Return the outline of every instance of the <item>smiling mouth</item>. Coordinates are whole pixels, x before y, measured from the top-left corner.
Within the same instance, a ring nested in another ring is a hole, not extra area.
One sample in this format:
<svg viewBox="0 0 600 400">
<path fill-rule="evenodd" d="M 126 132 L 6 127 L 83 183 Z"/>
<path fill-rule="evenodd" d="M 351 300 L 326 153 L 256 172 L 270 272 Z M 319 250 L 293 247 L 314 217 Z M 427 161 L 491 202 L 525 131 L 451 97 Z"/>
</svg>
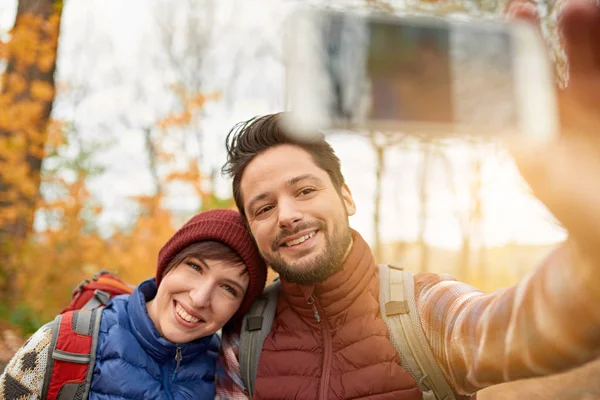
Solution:
<svg viewBox="0 0 600 400">
<path fill-rule="evenodd" d="M 176 301 L 175 310 L 175 311 L 179 317 L 183 319 L 185 321 L 192 324 L 196 324 L 204 321 L 187 313 L 183 307 L 177 302 Z"/>
<path fill-rule="evenodd" d="M 282 244 L 282 246 L 287 247 L 291 247 L 296 246 L 315 236 L 316 232 L 317 231 L 313 231 L 309 233 L 300 237 L 286 242 Z"/>
</svg>

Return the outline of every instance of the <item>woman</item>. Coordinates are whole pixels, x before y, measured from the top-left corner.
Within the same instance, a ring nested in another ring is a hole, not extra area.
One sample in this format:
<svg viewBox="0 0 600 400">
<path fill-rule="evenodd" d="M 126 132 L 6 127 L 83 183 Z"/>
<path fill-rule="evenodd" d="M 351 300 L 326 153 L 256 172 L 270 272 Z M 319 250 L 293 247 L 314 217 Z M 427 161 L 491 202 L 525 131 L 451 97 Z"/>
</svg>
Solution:
<svg viewBox="0 0 600 400">
<path fill-rule="evenodd" d="M 98 343 L 88 399 L 213 399 L 215 395 L 214 380 L 219 342 L 216 333 L 229 321 L 239 321 L 254 300 L 262 293 L 266 278 L 266 267 L 240 214 L 230 210 L 212 210 L 197 215 L 185 224 L 165 245 L 159 253 L 156 277 L 142 282 L 131 295 L 124 295 L 113 298 L 102 312 Z M 15 355 L 0 378 L 0 399 L 40 399 L 51 341 L 51 332 L 47 324 L 36 332 Z"/>
</svg>

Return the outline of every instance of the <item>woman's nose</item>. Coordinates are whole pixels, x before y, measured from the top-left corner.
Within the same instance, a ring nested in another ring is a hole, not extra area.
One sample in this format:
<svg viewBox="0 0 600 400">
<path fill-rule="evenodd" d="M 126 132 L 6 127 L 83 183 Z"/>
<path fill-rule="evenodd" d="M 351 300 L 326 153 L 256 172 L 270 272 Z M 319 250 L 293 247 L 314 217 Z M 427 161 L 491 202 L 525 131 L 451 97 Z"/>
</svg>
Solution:
<svg viewBox="0 0 600 400">
<path fill-rule="evenodd" d="M 212 285 L 207 283 L 204 283 L 190 292 L 190 295 L 192 306 L 198 309 L 206 308 L 210 307 L 211 298 L 213 290 Z"/>
</svg>

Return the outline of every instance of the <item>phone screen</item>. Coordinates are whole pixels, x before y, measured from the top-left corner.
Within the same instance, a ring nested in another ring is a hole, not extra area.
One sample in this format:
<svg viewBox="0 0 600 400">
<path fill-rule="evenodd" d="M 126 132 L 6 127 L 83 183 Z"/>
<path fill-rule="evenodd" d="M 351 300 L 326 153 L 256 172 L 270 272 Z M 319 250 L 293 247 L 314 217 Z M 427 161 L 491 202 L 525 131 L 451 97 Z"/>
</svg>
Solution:
<svg viewBox="0 0 600 400">
<path fill-rule="evenodd" d="M 319 38 L 328 91 L 327 100 L 330 119 L 344 125 L 361 124 L 367 121 L 410 122 L 420 124 L 440 124 L 448 127 L 464 125 L 488 127 L 494 129 L 513 129 L 517 127 L 519 116 L 516 95 L 512 37 L 509 31 L 493 24 L 481 25 L 450 23 L 440 20 L 423 22 L 416 19 L 370 19 L 332 13 L 320 21 Z"/>
</svg>

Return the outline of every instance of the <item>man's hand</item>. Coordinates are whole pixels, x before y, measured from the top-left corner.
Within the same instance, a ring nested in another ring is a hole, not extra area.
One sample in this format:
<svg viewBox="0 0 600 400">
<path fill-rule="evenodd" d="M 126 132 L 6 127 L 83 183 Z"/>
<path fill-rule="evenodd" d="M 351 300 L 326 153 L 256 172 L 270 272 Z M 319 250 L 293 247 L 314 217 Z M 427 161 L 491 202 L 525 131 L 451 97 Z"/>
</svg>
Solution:
<svg viewBox="0 0 600 400">
<path fill-rule="evenodd" d="M 600 260 L 600 7 L 586 0 L 564 0 L 559 19 L 559 26 L 564 42 L 569 65 L 569 85 L 558 93 L 562 133 L 555 142 L 543 145 L 535 144 L 514 147 L 513 153 L 522 174 L 538 198 L 549 208 L 568 231 L 570 235 L 587 255 L 593 255 L 594 259 Z M 535 7 L 523 0 L 513 1 L 506 12 L 510 17 L 538 21 Z"/>
</svg>

